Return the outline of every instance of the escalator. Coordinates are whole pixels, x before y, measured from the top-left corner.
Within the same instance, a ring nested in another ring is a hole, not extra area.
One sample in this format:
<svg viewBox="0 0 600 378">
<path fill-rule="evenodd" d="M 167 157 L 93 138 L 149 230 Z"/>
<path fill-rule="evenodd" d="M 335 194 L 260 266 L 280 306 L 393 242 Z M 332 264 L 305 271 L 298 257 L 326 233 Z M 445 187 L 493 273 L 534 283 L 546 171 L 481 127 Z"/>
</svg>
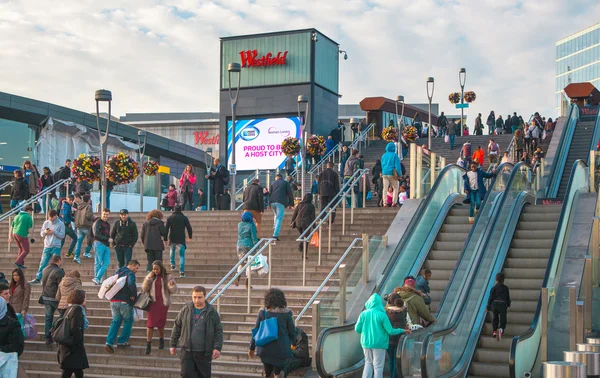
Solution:
<svg viewBox="0 0 600 378">
<path fill-rule="evenodd" d="M 397 286 L 401 285 L 406 275 L 416 276 L 423 267 L 429 267 L 433 272 L 433 279 L 429 282 L 432 289 L 433 308 L 437 311 L 448 292 L 460 290 L 459 286 L 447 285 L 452 276 L 466 278 L 470 274 L 465 274 L 477 248 L 482 244 L 487 234 L 487 229 L 492 227 L 490 215 L 494 213 L 494 201 L 503 192 L 513 167 L 511 163 L 498 167 L 498 174 L 492 185 L 487 197 L 473 226 L 468 224 L 468 208 L 460 204 L 456 200 L 462 190 L 462 176 L 465 171 L 458 166 L 450 165 L 444 168 L 426 200 L 434 204 L 444 202 L 444 206 L 437 205 L 440 209 L 435 211 L 436 216 L 421 217 L 416 228 L 407 234 L 406 240 L 402 240 L 383 275 L 383 279 L 375 290 L 382 295 L 390 292 Z M 360 337 L 354 330 L 354 322 L 343 326 L 327 328 L 321 333 L 317 342 L 316 364 L 319 375 L 323 377 L 334 377 L 359 371 L 364 363 L 360 343 Z M 448 202 L 447 186 L 454 187 L 454 202 Z M 442 313 L 442 318 L 452 312 L 452 306 L 447 306 Z M 344 356 L 334 351 L 343 347 Z M 428 203 L 422 203 L 425 208 L 431 207 Z M 461 267 L 456 266 L 457 261 L 461 261 Z"/>
<path fill-rule="evenodd" d="M 507 285 L 509 285 L 512 303 L 508 316 L 508 326 L 499 343 L 493 335 L 492 314 L 488 312 L 485 322 L 469 371 L 469 376 L 476 377 L 509 377 L 508 361 L 512 337 L 524 333 L 529 327 L 533 319 L 539 297 L 539 289 L 543 283 L 548 259 L 552 246 L 552 242 L 562 207 L 561 205 L 546 205 L 542 206 L 526 205 L 522 212 L 505 261 L 503 271 Z"/>
<path fill-rule="evenodd" d="M 581 116 L 576 125 L 570 145 L 566 159 L 565 167 L 556 197 L 559 198 L 563 198 L 567 189 L 568 179 L 571 175 L 571 171 L 575 161 L 579 160 L 588 161 L 590 148 L 593 148 L 594 142 L 590 147 L 590 143 L 593 139 L 596 117 L 587 115 L 588 116 Z"/>
</svg>

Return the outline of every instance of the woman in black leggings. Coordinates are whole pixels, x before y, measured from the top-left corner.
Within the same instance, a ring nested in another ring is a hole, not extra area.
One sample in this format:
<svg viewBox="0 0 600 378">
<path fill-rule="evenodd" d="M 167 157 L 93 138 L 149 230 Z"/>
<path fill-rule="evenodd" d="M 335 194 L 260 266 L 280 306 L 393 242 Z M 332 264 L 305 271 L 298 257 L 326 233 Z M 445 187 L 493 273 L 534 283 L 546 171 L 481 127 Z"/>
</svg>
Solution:
<svg viewBox="0 0 600 378">
<path fill-rule="evenodd" d="M 192 166 L 188 164 L 185 169 L 180 179 L 181 200 L 182 204 L 182 209 L 185 210 L 186 208 L 186 204 L 189 203 L 190 205 L 190 210 L 194 210 L 193 203 L 194 185 L 196 181 L 196 175 Z"/>
</svg>

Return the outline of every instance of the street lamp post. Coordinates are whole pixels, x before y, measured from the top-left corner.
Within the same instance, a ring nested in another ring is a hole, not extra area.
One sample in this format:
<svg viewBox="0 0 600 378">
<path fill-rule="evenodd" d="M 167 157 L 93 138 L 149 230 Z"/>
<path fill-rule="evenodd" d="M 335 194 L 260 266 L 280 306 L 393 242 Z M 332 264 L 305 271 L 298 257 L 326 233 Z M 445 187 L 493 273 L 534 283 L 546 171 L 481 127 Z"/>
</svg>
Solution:
<svg viewBox="0 0 600 378">
<path fill-rule="evenodd" d="M 212 166 L 212 162 L 213 160 L 212 155 L 213 149 L 210 147 L 208 147 L 205 153 L 209 155 L 209 157 L 207 165 L 207 175 L 209 175 L 210 177 Z M 205 195 L 206 197 L 207 202 L 206 210 L 210 212 L 211 206 L 210 208 L 211 201 L 210 180 L 206 180 L 207 182 L 207 190 Z"/>
<path fill-rule="evenodd" d="M 428 129 L 428 148 L 430 151 L 431 147 L 431 133 L 432 129 L 431 120 L 431 105 L 434 92 L 434 78 L 430 76 L 427 80 L 427 86 L 428 108 L 428 124 L 429 122 Z M 430 83 L 431 85 L 431 91 L 430 88 Z"/>
<path fill-rule="evenodd" d="M 398 144 L 398 151 L 397 151 L 399 159 L 402 160 L 401 135 L 402 132 L 401 123 L 400 123 L 403 119 L 405 102 L 404 101 L 404 96 L 397 96 L 396 99 L 395 103 L 396 109 L 396 122 L 398 133 L 397 132 Z M 402 114 L 399 122 L 398 113 L 398 105 L 399 101 L 402 105 Z"/>
<path fill-rule="evenodd" d="M 97 121 L 97 125 L 100 147 L 100 159 L 101 167 L 100 165 L 101 183 L 101 192 L 100 201 L 101 207 L 100 211 L 106 207 L 106 175 L 104 169 L 106 158 L 107 142 L 109 133 L 109 129 L 111 114 L 112 93 L 108 90 L 101 89 L 95 92 L 96 111 Z M 108 114 L 105 133 L 102 136 L 100 121 L 99 102 L 108 102 Z"/>
<path fill-rule="evenodd" d="M 298 117 L 302 119 L 301 130 L 302 133 L 301 138 L 302 138 L 301 143 L 301 172 L 301 197 L 304 198 L 305 190 L 305 185 L 304 181 L 305 175 L 305 162 L 306 156 L 305 151 L 306 147 L 305 144 L 307 139 L 306 134 L 306 126 L 309 115 L 309 109 L 308 96 L 304 95 L 298 95 Z M 304 117 L 302 117 L 301 104 L 305 105 Z"/>
<path fill-rule="evenodd" d="M 464 107 L 462 107 L 464 104 L 464 89 L 466 81 L 466 70 L 465 68 L 461 68 L 459 72 L 459 83 L 461 87 L 461 129 L 460 127 L 461 132 L 460 136 L 464 135 Z"/>
<path fill-rule="evenodd" d="M 145 153 L 147 137 L 147 132 L 144 130 L 138 130 L 138 147 L 140 166 L 140 212 L 143 212 L 144 186 L 144 175 L 143 166 L 144 162 L 143 161 Z"/>
<path fill-rule="evenodd" d="M 232 119 L 232 123 L 231 142 L 232 146 L 231 155 L 231 163 L 229 167 L 231 187 L 231 208 L 233 211 L 236 207 L 236 202 L 235 198 L 236 194 L 236 157 L 235 146 L 236 124 L 236 107 L 239 96 L 240 85 L 241 81 L 241 65 L 238 63 L 230 63 L 228 66 L 228 76 L 229 94 L 231 103 Z M 233 72 L 238 74 L 237 87 L 234 94 L 232 94 L 231 77 Z"/>
</svg>

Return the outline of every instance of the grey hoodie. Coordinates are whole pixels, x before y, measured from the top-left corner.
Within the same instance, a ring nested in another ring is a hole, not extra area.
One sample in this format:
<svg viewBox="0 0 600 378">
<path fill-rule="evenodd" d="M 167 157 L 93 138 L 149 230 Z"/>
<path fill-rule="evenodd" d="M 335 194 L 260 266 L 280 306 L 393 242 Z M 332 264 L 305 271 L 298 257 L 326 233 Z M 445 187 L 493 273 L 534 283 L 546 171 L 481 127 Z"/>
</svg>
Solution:
<svg viewBox="0 0 600 378">
<path fill-rule="evenodd" d="M 61 248 L 61 242 L 65 235 L 65 226 L 63 222 L 57 217 L 54 221 L 48 220 L 43 223 L 40 234 L 43 239 L 44 237 L 44 248 Z M 47 228 L 55 232 L 51 235 L 47 235 L 46 232 Z"/>
</svg>

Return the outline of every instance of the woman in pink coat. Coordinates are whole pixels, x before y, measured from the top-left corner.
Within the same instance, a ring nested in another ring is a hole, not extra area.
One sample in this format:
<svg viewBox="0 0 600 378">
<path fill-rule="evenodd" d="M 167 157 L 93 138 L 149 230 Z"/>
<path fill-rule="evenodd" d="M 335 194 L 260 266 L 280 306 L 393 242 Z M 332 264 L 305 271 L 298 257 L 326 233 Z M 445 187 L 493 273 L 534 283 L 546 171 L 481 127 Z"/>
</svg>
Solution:
<svg viewBox="0 0 600 378">
<path fill-rule="evenodd" d="M 196 181 L 196 175 L 193 169 L 192 165 L 188 164 L 185 169 L 180 179 L 180 186 L 181 196 L 182 210 L 185 210 L 187 202 L 190 204 L 190 210 L 194 210 L 193 201 L 194 185 Z"/>
</svg>

